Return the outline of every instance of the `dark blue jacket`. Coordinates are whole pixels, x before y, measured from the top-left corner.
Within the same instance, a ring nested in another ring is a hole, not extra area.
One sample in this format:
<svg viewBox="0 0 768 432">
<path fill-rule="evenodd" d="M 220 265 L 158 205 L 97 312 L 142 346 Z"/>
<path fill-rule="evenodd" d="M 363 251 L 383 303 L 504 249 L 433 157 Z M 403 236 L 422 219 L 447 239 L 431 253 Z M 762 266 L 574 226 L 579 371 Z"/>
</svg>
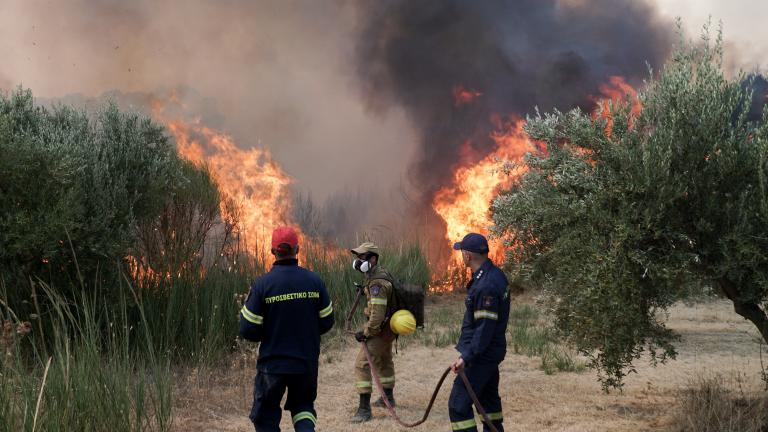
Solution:
<svg viewBox="0 0 768 432">
<path fill-rule="evenodd" d="M 473 275 L 467 286 L 468 293 L 465 301 L 466 310 L 458 343 L 456 347 L 465 363 L 469 365 L 474 364 L 486 364 L 499 363 L 504 359 L 506 352 L 506 331 L 510 308 L 510 298 L 507 278 L 504 273 L 488 259 Z"/>
<path fill-rule="evenodd" d="M 240 335 L 249 341 L 260 342 L 257 370 L 269 373 L 300 374 L 317 369 L 320 349 L 320 336 L 330 330 L 334 323 L 333 308 L 325 285 L 318 275 L 299 266 L 297 260 L 282 260 L 275 263 L 271 271 L 256 279 L 252 285 L 246 302 L 240 312 Z"/>
</svg>

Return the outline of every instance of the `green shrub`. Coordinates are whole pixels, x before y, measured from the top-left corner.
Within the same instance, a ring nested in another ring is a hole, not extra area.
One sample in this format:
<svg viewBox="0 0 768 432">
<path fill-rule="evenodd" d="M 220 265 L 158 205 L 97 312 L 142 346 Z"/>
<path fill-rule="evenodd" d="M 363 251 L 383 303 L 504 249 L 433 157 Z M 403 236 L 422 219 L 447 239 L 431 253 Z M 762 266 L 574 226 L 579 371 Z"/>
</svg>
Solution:
<svg viewBox="0 0 768 432">
<path fill-rule="evenodd" d="M 19 89 L 8 96 L 0 95 L 0 233 L 0 269 L 8 289 L 9 301 L 24 310 L 22 301 L 29 300 L 30 279 L 38 276 L 71 299 L 74 295 L 69 288 L 83 286 L 80 277 L 90 281 L 97 277 L 102 278 L 101 289 L 113 289 L 119 277 L 116 266 L 135 245 L 137 227 L 150 225 L 176 197 L 189 200 L 184 184 L 192 183 L 198 186 L 190 190 L 203 191 L 205 203 L 216 200 L 215 189 L 206 174 L 181 162 L 161 126 L 140 115 L 121 112 L 112 104 L 92 116 L 65 106 L 48 109 L 35 105 L 31 92 Z"/>
<path fill-rule="evenodd" d="M 508 343 L 515 354 L 522 354 L 532 357 L 540 357 L 542 370 L 549 375 L 559 372 L 581 372 L 585 367 L 584 363 L 573 355 L 572 350 L 561 345 L 554 330 L 536 307 L 526 304 L 513 305 L 510 311 L 510 316 L 508 332 Z"/>
<path fill-rule="evenodd" d="M 542 369 L 547 375 L 551 375 L 557 372 L 582 372 L 585 368 L 585 364 L 574 357 L 571 353 L 556 347 L 550 347 L 550 349 L 546 350 L 541 357 L 542 364 L 541 365 Z"/>
</svg>

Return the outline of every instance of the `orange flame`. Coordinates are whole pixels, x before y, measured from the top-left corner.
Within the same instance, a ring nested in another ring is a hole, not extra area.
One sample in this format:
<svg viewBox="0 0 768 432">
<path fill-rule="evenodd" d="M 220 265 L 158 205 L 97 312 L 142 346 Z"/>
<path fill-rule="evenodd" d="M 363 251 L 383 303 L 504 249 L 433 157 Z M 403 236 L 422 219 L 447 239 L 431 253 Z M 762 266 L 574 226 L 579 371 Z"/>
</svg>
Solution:
<svg viewBox="0 0 768 432">
<path fill-rule="evenodd" d="M 219 131 L 197 124 L 189 124 L 178 120 L 167 122 L 168 129 L 175 138 L 179 155 L 199 166 L 206 166 L 222 192 L 233 199 L 240 207 L 240 223 L 241 235 L 252 252 L 265 254 L 269 251 L 271 232 L 274 227 L 290 222 L 291 203 L 289 186 L 293 181 L 274 160 L 268 150 L 259 148 L 241 149 L 236 145 L 231 137 Z M 227 209 L 222 206 L 221 211 L 226 214 Z"/>
<path fill-rule="evenodd" d="M 129 255 L 124 258 L 128 266 L 128 270 L 134 281 L 143 282 L 152 279 L 159 279 L 159 275 L 150 267 L 146 263 L 144 257 L 137 258 L 133 256 Z M 166 275 L 168 279 L 171 275 Z"/>
<path fill-rule="evenodd" d="M 642 105 L 639 99 L 637 91 L 620 76 L 611 76 L 608 83 L 600 86 L 600 92 L 602 96 L 596 100 L 598 105 L 593 114 L 593 118 L 601 117 L 607 120 L 605 131 L 606 137 L 611 137 L 613 128 L 613 121 L 610 109 L 610 105 L 622 104 L 628 99 L 631 104 L 631 111 L 632 117 L 636 118 L 640 113 Z"/>
<path fill-rule="evenodd" d="M 433 200 L 433 208 L 447 225 L 446 239 L 450 245 L 459 240 L 468 232 L 477 232 L 487 235 L 491 223 L 489 209 L 491 201 L 502 188 L 507 187 L 524 172 L 524 168 L 520 166 L 514 168 L 512 172 L 504 172 L 504 161 L 518 162 L 534 148 L 522 129 L 524 124 L 523 120 L 513 120 L 500 127 L 501 131 L 493 133 L 491 137 L 495 142 L 496 146 L 495 150 L 477 163 L 459 167 L 455 170 L 452 184 L 442 188 L 437 192 Z M 489 240 L 490 256 L 496 263 L 503 259 L 503 246 L 498 240 Z M 440 282 L 435 281 L 432 286 L 432 290 L 437 291 L 450 290 L 454 281 Z M 457 273 L 456 269 L 462 266 L 460 254 L 455 253 L 453 267 L 449 272 Z M 445 275 L 434 275 L 438 280 Z M 469 141 L 464 146 L 472 146 Z"/>
<path fill-rule="evenodd" d="M 482 95 L 482 93 L 474 90 L 467 89 L 462 86 L 456 86 L 453 88 L 454 106 L 459 107 L 463 105 L 472 103 L 476 98 Z"/>
</svg>

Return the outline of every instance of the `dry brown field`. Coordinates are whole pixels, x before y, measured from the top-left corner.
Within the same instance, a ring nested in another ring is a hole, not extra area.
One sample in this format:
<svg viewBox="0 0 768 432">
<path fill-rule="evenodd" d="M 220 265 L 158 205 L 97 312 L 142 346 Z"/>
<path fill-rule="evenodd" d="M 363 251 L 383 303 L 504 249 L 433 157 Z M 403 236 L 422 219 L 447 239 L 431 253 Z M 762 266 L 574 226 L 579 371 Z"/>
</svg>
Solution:
<svg viewBox="0 0 768 432">
<path fill-rule="evenodd" d="M 698 378 L 720 374 L 733 388 L 748 393 L 762 389 L 759 339 L 753 326 L 733 313 L 732 306 L 724 300 L 688 306 L 679 304 L 670 311 L 668 325 L 681 335 L 678 359 L 653 368 L 645 361 L 636 363 L 638 373 L 628 376 L 623 392 L 603 393 L 593 370 L 548 375 L 542 372 L 540 358 L 509 354 L 502 364 L 501 387 L 506 431 L 644 431 L 669 430 L 672 426 L 681 390 Z M 240 356 L 225 367 L 203 371 L 186 371 L 179 374 L 175 391 L 174 431 L 253 431 L 247 416 L 250 407 L 254 366 L 253 360 Z M 337 343 L 328 347 L 322 355 L 317 404 L 319 431 L 379 432 L 409 430 L 398 427 L 384 409 L 374 409 L 374 420 L 361 426 L 348 423 L 356 407 L 357 397 L 353 387 L 353 363 L 357 347 L 352 343 Z M 401 417 L 407 420 L 420 418 L 440 373 L 456 356 L 454 349 L 409 345 L 400 349 L 395 358 L 397 373 L 396 396 Z M 450 382 L 441 391 L 429 420 L 415 431 L 448 431 L 447 404 Z M 291 431 L 290 418 L 286 412 L 281 429 Z M 444 302 L 461 301 L 454 297 L 445 297 Z"/>
</svg>

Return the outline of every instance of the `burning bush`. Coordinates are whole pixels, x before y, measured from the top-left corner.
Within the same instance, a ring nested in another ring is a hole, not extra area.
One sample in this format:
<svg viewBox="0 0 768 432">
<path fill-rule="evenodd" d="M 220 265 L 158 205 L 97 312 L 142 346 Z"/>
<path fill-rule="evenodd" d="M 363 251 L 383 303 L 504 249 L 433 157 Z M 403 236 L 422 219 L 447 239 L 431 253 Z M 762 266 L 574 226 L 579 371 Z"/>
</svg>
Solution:
<svg viewBox="0 0 768 432">
<path fill-rule="evenodd" d="M 226 217 L 220 216 L 220 206 L 222 202 L 228 203 L 217 188 L 206 168 L 197 168 L 191 162 L 182 161 L 180 169 L 185 180 L 174 186 L 159 215 L 136 225 L 136 242 L 133 248 L 131 260 L 135 267 L 132 272 L 143 283 L 145 279 L 155 277 L 169 278 L 172 274 L 176 277 L 200 272 L 217 261 L 229 244 L 236 220 L 232 216 Z M 210 235 L 215 231 L 217 235 Z"/>
</svg>

